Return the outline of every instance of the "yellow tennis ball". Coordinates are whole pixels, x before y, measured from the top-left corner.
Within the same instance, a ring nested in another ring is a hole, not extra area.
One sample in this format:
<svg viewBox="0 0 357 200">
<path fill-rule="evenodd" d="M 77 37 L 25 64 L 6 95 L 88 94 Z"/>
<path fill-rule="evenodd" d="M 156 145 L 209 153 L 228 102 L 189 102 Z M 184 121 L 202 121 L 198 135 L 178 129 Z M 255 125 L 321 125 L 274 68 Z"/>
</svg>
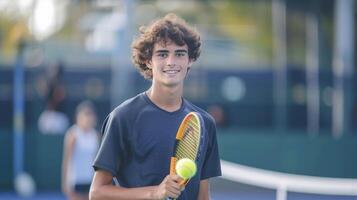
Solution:
<svg viewBox="0 0 357 200">
<path fill-rule="evenodd" d="M 181 158 L 177 163 L 175 168 L 176 170 L 177 176 L 178 174 L 181 178 L 186 179 L 192 178 L 195 174 L 197 170 L 197 168 L 195 162 L 193 160 L 186 158 Z"/>
</svg>

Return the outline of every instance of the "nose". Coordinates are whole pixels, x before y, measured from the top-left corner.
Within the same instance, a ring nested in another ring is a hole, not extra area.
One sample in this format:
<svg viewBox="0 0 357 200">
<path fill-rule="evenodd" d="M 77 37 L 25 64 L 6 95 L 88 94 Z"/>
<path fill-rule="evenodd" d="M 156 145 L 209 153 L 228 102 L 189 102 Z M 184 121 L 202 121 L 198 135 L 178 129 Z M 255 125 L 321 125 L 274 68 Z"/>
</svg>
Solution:
<svg viewBox="0 0 357 200">
<path fill-rule="evenodd" d="M 175 55 L 172 55 L 170 54 L 167 59 L 167 65 L 170 66 L 175 66 L 176 64 L 176 62 Z"/>
</svg>

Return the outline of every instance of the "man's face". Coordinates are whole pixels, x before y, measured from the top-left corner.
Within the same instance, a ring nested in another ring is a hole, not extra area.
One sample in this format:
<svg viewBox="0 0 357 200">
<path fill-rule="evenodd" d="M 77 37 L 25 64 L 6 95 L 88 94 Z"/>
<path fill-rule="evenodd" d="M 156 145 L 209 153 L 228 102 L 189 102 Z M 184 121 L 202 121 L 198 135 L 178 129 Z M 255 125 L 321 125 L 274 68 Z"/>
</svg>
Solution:
<svg viewBox="0 0 357 200">
<path fill-rule="evenodd" d="M 161 84 L 169 87 L 173 87 L 182 84 L 183 86 L 183 81 L 187 73 L 188 69 L 191 65 L 191 62 L 188 55 L 188 48 L 186 44 L 184 46 L 180 46 L 171 41 L 167 41 L 166 45 L 162 43 L 157 43 L 154 45 L 152 58 L 150 62 L 148 62 L 148 66 L 152 69 L 153 79 L 154 84 Z"/>
</svg>

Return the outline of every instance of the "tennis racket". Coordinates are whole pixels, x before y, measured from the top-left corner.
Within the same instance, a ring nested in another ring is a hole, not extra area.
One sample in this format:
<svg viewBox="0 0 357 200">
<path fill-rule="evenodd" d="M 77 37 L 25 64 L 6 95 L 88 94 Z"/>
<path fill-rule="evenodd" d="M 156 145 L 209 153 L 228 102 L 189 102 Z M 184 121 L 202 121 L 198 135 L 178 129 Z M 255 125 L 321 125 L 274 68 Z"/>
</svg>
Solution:
<svg viewBox="0 0 357 200">
<path fill-rule="evenodd" d="M 194 161 L 198 164 L 200 157 L 202 149 L 204 138 L 203 130 L 204 126 L 202 125 L 203 121 L 200 115 L 196 112 L 189 112 L 184 118 L 180 125 L 176 135 L 176 139 L 173 152 L 173 156 L 171 157 L 170 166 L 170 175 L 175 175 L 176 173 L 175 167 L 178 160 L 184 158 L 188 158 Z M 187 185 L 190 179 L 186 179 L 181 182 L 180 185 Z"/>
</svg>

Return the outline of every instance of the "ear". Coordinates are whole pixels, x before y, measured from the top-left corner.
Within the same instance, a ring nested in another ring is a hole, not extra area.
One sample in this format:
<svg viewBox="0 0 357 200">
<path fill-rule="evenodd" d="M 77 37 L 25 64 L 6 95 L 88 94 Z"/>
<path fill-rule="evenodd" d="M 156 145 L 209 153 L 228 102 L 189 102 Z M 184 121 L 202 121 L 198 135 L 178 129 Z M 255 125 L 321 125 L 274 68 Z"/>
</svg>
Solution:
<svg viewBox="0 0 357 200">
<path fill-rule="evenodd" d="M 193 62 L 190 58 L 188 64 L 187 68 L 189 71 L 191 67 L 193 63 Z"/>
<path fill-rule="evenodd" d="M 191 61 L 193 60 L 189 60 L 189 62 L 187 68 L 186 76 L 187 76 L 191 68 L 193 62 Z"/>
<path fill-rule="evenodd" d="M 145 62 L 146 66 L 150 69 L 152 69 L 151 61 L 149 60 Z"/>
</svg>

